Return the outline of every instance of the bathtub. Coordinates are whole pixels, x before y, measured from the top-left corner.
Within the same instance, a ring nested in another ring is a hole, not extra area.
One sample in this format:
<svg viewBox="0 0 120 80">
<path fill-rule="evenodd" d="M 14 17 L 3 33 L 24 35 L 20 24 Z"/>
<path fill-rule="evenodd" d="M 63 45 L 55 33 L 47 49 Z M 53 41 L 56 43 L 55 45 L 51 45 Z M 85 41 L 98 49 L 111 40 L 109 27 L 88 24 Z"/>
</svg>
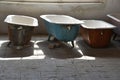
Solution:
<svg viewBox="0 0 120 80">
<path fill-rule="evenodd" d="M 111 38 L 112 34 L 112 30 L 116 27 L 115 26 L 104 21 L 100 20 L 84 20 L 84 22 L 85 23 L 81 24 L 81 27 L 80 32 L 83 39 L 84 41 L 85 39 L 85 43 L 86 42 L 92 47 L 96 48 L 101 47 L 105 47 L 109 45 Z"/>
<path fill-rule="evenodd" d="M 50 40 L 51 36 L 53 36 L 57 39 L 61 41 L 68 42 L 69 40 L 72 44 L 72 47 L 74 47 L 74 41 L 77 36 L 81 22 L 82 24 L 83 22 L 70 16 L 64 15 L 53 15 L 55 14 L 51 15 L 53 14 L 49 14 L 47 15 L 41 15 L 40 17 L 44 20 L 45 26 L 47 30 L 49 35 L 48 40 Z"/>
<path fill-rule="evenodd" d="M 109 18 L 109 22 L 114 25 L 117 26 L 113 31 L 114 31 L 115 35 L 113 38 L 114 40 L 116 36 L 119 35 L 120 35 L 120 13 L 115 13 L 113 14 L 108 14 L 107 17 Z"/>
<path fill-rule="evenodd" d="M 10 43 L 9 41 L 8 47 L 11 43 L 12 46 L 17 46 L 15 47 L 19 49 L 20 48 L 21 48 L 26 45 L 29 45 L 31 38 L 32 33 L 34 28 L 38 26 L 38 20 L 35 18 L 29 16 L 19 15 L 9 15 L 5 18 L 4 22 L 8 24 L 8 32 Z"/>
</svg>

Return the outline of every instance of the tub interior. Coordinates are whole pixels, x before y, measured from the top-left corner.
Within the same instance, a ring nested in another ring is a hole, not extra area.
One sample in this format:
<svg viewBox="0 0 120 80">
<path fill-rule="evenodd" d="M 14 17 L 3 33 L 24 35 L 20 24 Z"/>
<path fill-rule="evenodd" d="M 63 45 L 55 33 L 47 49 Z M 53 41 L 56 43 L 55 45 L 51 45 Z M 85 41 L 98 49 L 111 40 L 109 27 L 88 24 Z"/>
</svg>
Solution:
<svg viewBox="0 0 120 80">
<path fill-rule="evenodd" d="M 51 23 L 62 24 L 80 24 L 84 22 L 70 16 L 64 15 L 41 15 L 40 17 L 45 20 Z"/>
<path fill-rule="evenodd" d="M 104 29 L 115 28 L 115 26 L 111 24 L 101 20 L 84 20 L 84 23 L 80 24 L 82 25 L 82 27 L 90 29 Z"/>
<path fill-rule="evenodd" d="M 19 25 L 30 26 L 38 26 L 38 20 L 35 18 L 27 16 L 19 15 L 8 15 L 5 20 L 6 23 Z"/>
</svg>

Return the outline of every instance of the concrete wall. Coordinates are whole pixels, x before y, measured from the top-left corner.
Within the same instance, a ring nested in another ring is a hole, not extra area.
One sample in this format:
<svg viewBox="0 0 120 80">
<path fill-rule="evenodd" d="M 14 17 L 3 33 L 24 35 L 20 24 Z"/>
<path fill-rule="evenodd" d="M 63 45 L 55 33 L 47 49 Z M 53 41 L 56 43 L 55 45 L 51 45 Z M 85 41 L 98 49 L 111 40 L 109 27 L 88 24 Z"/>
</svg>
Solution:
<svg viewBox="0 0 120 80">
<path fill-rule="evenodd" d="M 75 18 L 82 19 L 104 19 L 105 21 L 106 17 L 106 14 L 111 13 L 115 13 L 120 12 L 120 0 L 105 0 L 105 3 L 97 4 L 90 4 L 84 3 L 86 4 L 80 3 L 21 3 L 23 2 L 19 3 L 0 3 L 0 33 L 2 34 L 6 34 L 8 32 L 7 29 L 7 25 L 8 24 L 4 23 L 4 19 L 5 19 L 7 15 L 11 14 L 15 14 L 24 15 L 30 16 L 38 18 L 39 22 L 39 27 L 35 29 L 35 34 L 46 34 L 46 30 L 44 26 L 43 22 L 40 18 L 39 16 L 43 14 L 64 14 L 75 17 Z"/>
</svg>

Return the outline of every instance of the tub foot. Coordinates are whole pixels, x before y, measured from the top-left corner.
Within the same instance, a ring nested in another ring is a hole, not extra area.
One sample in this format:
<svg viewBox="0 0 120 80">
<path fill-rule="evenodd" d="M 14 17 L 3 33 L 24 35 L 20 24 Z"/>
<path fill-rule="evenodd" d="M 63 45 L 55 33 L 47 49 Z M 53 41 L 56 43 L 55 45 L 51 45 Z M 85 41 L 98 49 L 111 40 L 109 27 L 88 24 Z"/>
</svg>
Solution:
<svg viewBox="0 0 120 80">
<path fill-rule="evenodd" d="M 52 35 L 49 34 L 48 36 L 48 40 L 49 42 Z"/>
<path fill-rule="evenodd" d="M 74 48 L 74 41 L 71 41 L 72 45 L 72 48 Z"/>
</svg>

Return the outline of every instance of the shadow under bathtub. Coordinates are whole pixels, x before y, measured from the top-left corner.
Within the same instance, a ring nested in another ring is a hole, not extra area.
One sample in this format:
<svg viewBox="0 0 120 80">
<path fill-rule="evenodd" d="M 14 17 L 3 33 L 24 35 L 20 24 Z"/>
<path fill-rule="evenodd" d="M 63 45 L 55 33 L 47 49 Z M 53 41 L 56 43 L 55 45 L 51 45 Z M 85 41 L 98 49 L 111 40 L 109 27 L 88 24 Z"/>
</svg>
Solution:
<svg viewBox="0 0 120 80">
<path fill-rule="evenodd" d="M 111 57 L 118 58 L 120 57 L 120 41 L 114 41 L 112 40 L 110 44 L 106 47 L 102 48 L 94 48 L 89 45 L 84 41 L 82 39 L 76 42 L 76 43 L 79 47 L 83 53 L 83 55 L 97 57 L 109 57 L 113 58 Z"/>
<path fill-rule="evenodd" d="M 10 47 L 6 46 L 8 45 L 8 42 L 5 42 L 1 44 L 0 51 L 0 57 L 5 58 L 20 58 L 30 56 L 34 54 L 34 44 L 31 42 L 29 47 L 26 47 L 22 49 L 17 49 Z"/>
<path fill-rule="evenodd" d="M 82 57 L 81 53 L 76 50 L 75 48 L 71 48 L 71 47 L 66 45 L 62 43 L 60 47 L 51 49 L 48 48 L 48 45 L 52 43 L 48 41 L 44 41 L 42 42 L 38 42 L 37 44 L 42 51 L 43 51 L 45 56 L 47 57 L 45 58 L 52 58 L 63 59 L 74 58 L 78 58 Z"/>
</svg>

